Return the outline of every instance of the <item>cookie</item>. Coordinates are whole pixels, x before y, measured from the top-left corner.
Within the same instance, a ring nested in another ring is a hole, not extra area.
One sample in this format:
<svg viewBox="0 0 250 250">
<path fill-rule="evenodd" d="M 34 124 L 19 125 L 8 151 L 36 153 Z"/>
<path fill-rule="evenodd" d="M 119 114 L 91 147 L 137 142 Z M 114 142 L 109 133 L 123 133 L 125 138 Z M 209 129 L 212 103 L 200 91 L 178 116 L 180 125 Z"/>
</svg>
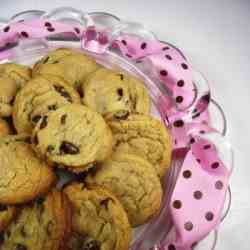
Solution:
<svg viewBox="0 0 250 250">
<path fill-rule="evenodd" d="M 0 234 L 11 222 L 16 217 L 17 213 L 17 208 L 14 206 L 9 206 L 1 204 L 0 205 Z"/>
<path fill-rule="evenodd" d="M 124 154 L 114 154 L 111 159 L 104 162 L 100 168 L 92 174 L 90 174 L 86 179 L 86 183 L 94 185 L 98 185 L 106 188 L 114 194 L 122 204 L 128 215 L 130 224 L 134 227 L 145 223 L 157 214 L 160 208 L 162 196 L 162 190 L 160 181 L 154 169 L 149 162 L 138 156 L 137 155 Z"/>
<path fill-rule="evenodd" d="M 11 132 L 12 132 L 10 127 L 8 123 L 4 120 L 0 118 L 0 137 L 11 134 Z"/>
<path fill-rule="evenodd" d="M 83 103 L 87 106 L 103 115 L 113 116 L 117 118 L 125 118 L 131 113 L 137 113 L 148 114 L 150 110 L 150 99 L 144 86 L 143 83 L 131 76 L 129 76 L 123 73 L 104 68 L 99 69 L 88 77 L 82 86 L 83 98 Z"/>
<path fill-rule="evenodd" d="M 11 116 L 13 108 L 13 102 L 15 97 L 18 90 L 17 84 L 16 84 L 14 80 L 7 76 L 0 75 L 0 117 L 6 117 Z"/>
<path fill-rule="evenodd" d="M 32 76 L 41 75 L 46 75 L 48 74 L 62 77 L 73 86 L 78 89 L 82 83 L 88 75 L 96 70 L 100 67 L 95 61 L 95 60 L 79 52 L 75 51 L 61 50 L 63 51 L 57 51 L 45 57 L 42 61 L 42 63 L 36 64 L 33 70 Z"/>
<path fill-rule="evenodd" d="M 170 165 L 171 161 L 171 157 L 172 145 L 170 133 L 163 123 L 159 120 L 149 116 L 143 115 L 131 115 L 125 120 L 114 119 L 108 121 L 108 125 L 109 125 L 112 131 L 114 139 L 114 150 L 118 152 L 130 153 L 135 154 L 142 157 L 150 162 L 155 169 L 159 177 L 163 177 Z"/>
<path fill-rule="evenodd" d="M 3 63 L 5 64 L 0 64 L 0 75 L 2 76 L 6 76 L 12 79 L 16 84 L 18 88 L 22 88 L 25 84 L 27 81 L 31 79 L 31 72 L 32 72 L 30 68 L 24 65 L 17 64 L 13 63 Z"/>
<path fill-rule="evenodd" d="M 49 114 L 40 121 L 37 124 L 33 132 L 33 140 L 34 148 L 39 155 L 47 158 L 48 161 L 51 162 L 66 166 L 73 171 L 77 172 L 86 170 L 91 167 L 94 163 L 103 161 L 111 154 L 112 148 L 112 134 L 101 115 L 82 105 L 76 104 L 72 104 L 70 105 L 66 105 Z"/>
<path fill-rule="evenodd" d="M 131 237 L 131 228 L 128 220 L 127 215 L 119 201 L 110 192 L 103 188 L 95 186 L 91 187 L 83 186 L 85 185 L 76 183 L 66 187 L 64 191 L 68 197 L 72 205 L 72 230 L 77 233 L 73 237 L 70 249 L 74 250 L 81 249 L 93 249 L 87 247 L 96 245 L 95 249 L 106 250 L 128 250 Z"/>
<path fill-rule="evenodd" d="M 28 82 L 24 88 L 18 93 L 15 99 L 13 110 L 13 119 L 16 130 L 20 133 L 31 133 L 32 130 L 41 117 L 54 110 L 64 105 L 72 103 L 80 103 L 80 98 L 77 92 L 66 82 L 62 79 L 54 76 L 41 76 L 34 78 Z"/>
<path fill-rule="evenodd" d="M 4 233 L 2 242 L 0 246 L 1 250 L 56 250 L 65 249 L 64 245 L 68 238 L 70 233 L 71 221 L 70 206 L 66 196 L 57 191 L 52 191 L 44 198 L 40 198 L 30 204 L 23 206 L 15 221 L 11 223 Z"/>
<path fill-rule="evenodd" d="M 51 169 L 41 160 L 37 158 L 30 145 L 27 141 L 27 137 L 19 135 L 20 136 L 7 136 L 0 138 L 0 203 L 5 204 L 16 204 L 23 203 L 29 201 L 33 199 L 38 195 L 47 192 L 48 190 L 55 181 L 55 177 Z"/>
</svg>

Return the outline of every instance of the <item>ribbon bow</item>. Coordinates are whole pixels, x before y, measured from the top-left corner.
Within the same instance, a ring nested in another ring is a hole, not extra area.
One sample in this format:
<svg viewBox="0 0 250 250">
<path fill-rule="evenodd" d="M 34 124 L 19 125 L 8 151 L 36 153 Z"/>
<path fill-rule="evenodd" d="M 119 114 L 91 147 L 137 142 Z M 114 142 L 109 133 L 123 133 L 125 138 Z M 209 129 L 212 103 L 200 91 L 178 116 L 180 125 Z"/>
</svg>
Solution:
<svg viewBox="0 0 250 250">
<path fill-rule="evenodd" d="M 0 59 L 7 59 L 13 56 L 13 51 L 4 49 L 7 46 L 20 40 L 31 39 L 43 39 L 52 35 L 71 34 L 80 39 L 82 48 L 97 53 L 103 53 L 107 50 L 118 50 L 122 56 L 136 63 L 148 64 L 148 73 L 168 92 L 168 96 L 159 96 L 157 102 L 162 117 L 172 133 L 175 151 L 181 148 L 189 149 L 186 155 L 176 182 L 169 205 L 164 203 L 163 209 L 169 208 L 173 225 L 170 233 L 162 239 L 154 249 L 169 250 L 189 250 L 219 224 L 225 199 L 230 173 L 219 156 L 216 146 L 208 140 L 201 137 L 205 133 L 213 131 L 210 125 L 209 115 L 206 109 L 209 103 L 210 97 L 208 93 L 204 95 L 197 101 L 197 87 L 194 83 L 193 75 L 194 71 L 181 52 L 173 46 L 156 40 L 149 40 L 121 31 L 115 36 L 108 30 L 99 30 L 93 25 L 86 27 L 79 25 L 71 25 L 64 22 L 54 21 L 40 18 L 32 20 L 11 23 L 2 29 L 0 33 L 0 47 L 4 48 L 0 52 Z M 132 248 L 141 249 L 144 239 L 140 239 Z M 166 218 L 161 218 L 163 222 L 167 224 Z M 155 227 L 154 220 L 149 226 Z"/>
</svg>

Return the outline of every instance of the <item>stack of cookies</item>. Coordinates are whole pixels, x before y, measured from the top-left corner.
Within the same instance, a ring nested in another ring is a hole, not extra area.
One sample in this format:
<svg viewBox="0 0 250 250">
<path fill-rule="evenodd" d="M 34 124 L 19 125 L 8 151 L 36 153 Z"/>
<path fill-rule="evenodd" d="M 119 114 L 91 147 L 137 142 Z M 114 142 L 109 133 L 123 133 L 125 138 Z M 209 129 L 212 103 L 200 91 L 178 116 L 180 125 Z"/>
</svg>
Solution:
<svg viewBox="0 0 250 250">
<path fill-rule="evenodd" d="M 171 136 L 161 121 L 150 116 L 151 103 L 147 90 L 141 81 L 123 72 L 108 69 L 98 64 L 91 58 L 77 51 L 65 48 L 52 51 L 35 64 L 32 69 L 26 66 L 9 63 L 0 65 L 0 214 L 0 250 L 128 250 L 132 237 L 132 228 L 145 224 L 158 214 L 161 205 L 162 193 L 161 179 L 169 169 L 171 158 Z M 57 174 L 71 176 L 64 185 L 57 185 L 61 181 Z"/>
</svg>

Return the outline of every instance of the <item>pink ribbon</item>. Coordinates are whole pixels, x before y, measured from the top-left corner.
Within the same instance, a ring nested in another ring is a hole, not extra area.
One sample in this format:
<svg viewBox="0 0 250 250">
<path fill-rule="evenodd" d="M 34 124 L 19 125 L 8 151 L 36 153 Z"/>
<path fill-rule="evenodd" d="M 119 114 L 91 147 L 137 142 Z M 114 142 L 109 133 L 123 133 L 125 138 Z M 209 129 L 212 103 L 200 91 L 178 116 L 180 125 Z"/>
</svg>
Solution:
<svg viewBox="0 0 250 250">
<path fill-rule="evenodd" d="M 108 49 L 116 49 L 128 60 L 147 62 L 151 69 L 150 73 L 163 84 L 169 93 L 169 97 L 159 97 L 158 104 L 162 116 L 172 133 L 175 151 L 181 148 L 189 149 L 184 161 L 171 198 L 170 209 L 173 224 L 172 233 L 162 240 L 155 249 L 168 250 L 190 250 L 194 244 L 202 239 L 212 230 L 217 227 L 220 221 L 230 174 L 218 155 L 215 145 L 203 138 L 202 134 L 214 131 L 211 125 L 207 108 L 210 99 L 210 95 L 205 95 L 199 100 L 195 102 L 197 90 L 193 82 L 193 69 L 179 50 L 174 47 L 155 40 L 149 40 L 127 33 L 121 33 L 114 39 L 110 31 L 106 30 L 97 30 L 95 26 L 83 27 L 79 25 L 73 26 L 67 23 L 42 19 L 29 20 L 8 24 L 0 33 L 0 46 L 4 47 L 23 39 L 38 39 L 60 34 L 72 34 L 80 39 L 82 47 L 95 53 L 104 53 Z M 1 50 L 0 59 L 5 59 L 12 56 L 11 50 Z M 132 249 L 140 249 L 141 241 Z"/>
</svg>

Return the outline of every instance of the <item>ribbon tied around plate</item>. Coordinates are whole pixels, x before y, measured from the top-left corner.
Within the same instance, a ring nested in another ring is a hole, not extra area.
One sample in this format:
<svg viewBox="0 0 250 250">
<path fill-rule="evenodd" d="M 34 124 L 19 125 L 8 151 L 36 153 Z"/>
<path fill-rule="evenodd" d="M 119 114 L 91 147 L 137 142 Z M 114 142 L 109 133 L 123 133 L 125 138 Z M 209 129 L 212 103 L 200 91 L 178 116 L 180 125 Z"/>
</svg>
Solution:
<svg viewBox="0 0 250 250">
<path fill-rule="evenodd" d="M 94 53 L 105 53 L 106 49 L 117 50 L 125 58 L 136 63 L 147 62 L 153 76 L 163 84 L 169 94 L 167 102 L 160 97 L 157 104 L 163 110 L 161 114 L 172 134 L 175 151 L 181 148 L 188 149 L 171 197 L 170 208 L 173 226 L 171 237 L 165 237 L 155 249 L 166 250 L 189 250 L 219 224 L 223 208 L 230 172 L 220 158 L 215 144 L 204 138 L 206 134 L 214 131 L 211 125 L 207 109 L 210 99 L 209 91 L 197 100 L 197 87 L 194 83 L 194 71 L 181 52 L 172 45 L 153 39 L 146 39 L 126 32 L 122 29 L 115 33 L 111 30 L 107 29 L 98 30 L 92 22 L 88 25 L 74 24 L 42 18 L 13 22 L 3 27 L 0 33 L 0 59 L 11 59 L 13 51 L 9 48 L 11 44 L 16 43 L 20 40 L 33 39 L 42 39 L 61 34 L 72 34 L 81 41 L 81 47 Z M 132 249 L 141 249 L 139 243 Z"/>
</svg>

